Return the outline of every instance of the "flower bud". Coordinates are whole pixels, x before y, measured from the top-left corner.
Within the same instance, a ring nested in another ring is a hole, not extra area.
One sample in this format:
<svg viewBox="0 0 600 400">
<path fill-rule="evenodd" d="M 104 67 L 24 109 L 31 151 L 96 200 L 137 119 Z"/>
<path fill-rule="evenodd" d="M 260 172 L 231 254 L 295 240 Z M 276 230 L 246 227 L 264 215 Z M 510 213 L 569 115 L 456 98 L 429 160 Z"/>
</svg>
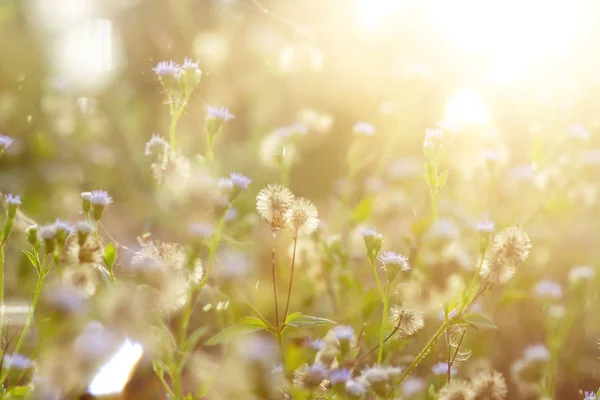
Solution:
<svg viewBox="0 0 600 400">
<path fill-rule="evenodd" d="M 45 248 L 45 254 L 49 254 L 53 253 L 56 246 L 56 229 L 54 225 L 49 225 L 45 226 L 42 226 L 39 231 L 39 237 L 43 240 Z"/>
<path fill-rule="evenodd" d="M 11 194 L 7 194 L 5 198 L 7 205 L 7 216 L 10 220 L 15 218 L 18 206 L 21 204 L 20 196 L 14 196 Z"/>
<path fill-rule="evenodd" d="M 38 226 L 36 225 L 32 225 L 27 228 L 26 229 L 26 238 L 29 244 L 31 244 L 35 248 L 39 248 L 40 244 L 40 240 L 38 234 Z"/>
<path fill-rule="evenodd" d="M 227 108 L 223 107 L 209 106 L 207 111 L 206 122 L 206 131 L 209 137 L 213 137 L 217 135 L 222 128 L 225 123 L 235 117 Z"/>
<path fill-rule="evenodd" d="M 90 192 L 82 192 L 81 195 L 82 203 L 82 207 L 85 214 L 88 214 L 91 208 L 91 203 L 92 193 Z"/>
</svg>

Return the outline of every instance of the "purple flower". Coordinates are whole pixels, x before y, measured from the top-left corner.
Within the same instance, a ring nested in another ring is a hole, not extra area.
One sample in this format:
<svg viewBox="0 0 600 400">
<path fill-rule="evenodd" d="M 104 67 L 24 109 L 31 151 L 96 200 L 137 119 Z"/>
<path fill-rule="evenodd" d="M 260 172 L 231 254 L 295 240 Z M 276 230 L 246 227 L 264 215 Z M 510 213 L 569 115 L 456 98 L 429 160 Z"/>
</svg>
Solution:
<svg viewBox="0 0 600 400">
<path fill-rule="evenodd" d="M 10 146 L 13 141 L 13 139 L 12 138 L 5 135 L 0 134 L 0 150 L 3 150 Z"/>
<path fill-rule="evenodd" d="M 67 236 L 71 234 L 74 230 L 73 226 L 66 222 L 59 219 L 57 219 L 54 224 L 55 231 L 65 233 Z"/>
<path fill-rule="evenodd" d="M 438 362 L 431 369 L 433 374 L 438 375 L 443 375 L 447 374 L 448 367 L 448 363 L 446 362 Z M 458 371 L 457 370 L 453 365 L 451 368 L 451 375 L 455 375 Z"/>
<path fill-rule="evenodd" d="M 367 122 L 358 122 L 352 127 L 352 132 L 357 135 L 370 136 L 374 136 L 375 134 L 375 129 L 373 125 Z"/>
<path fill-rule="evenodd" d="M 248 185 L 253 181 L 251 179 L 239 173 L 232 172 L 229 179 L 233 184 L 233 185 L 238 187 L 242 189 L 247 189 Z"/>
<path fill-rule="evenodd" d="M 211 236 L 213 233 L 213 228 L 210 224 L 204 223 L 192 223 L 188 225 L 189 232 L 195 236 L 197 236 L 201 238 L 205 238 Z"/>
<path fill-rule="evenodd" d="M 223 121 L 226 122 L 230 120 L 235 118 L 235 117 L 226 107 L 208 106 L 207 109 L 207 117 L 210 119 L 218 119 Z"/>
<path fill-rule="evenodd" d="M 341 326 L 336 326 L 333 330 L 336 338 L 341 341 L 349 341 L 353 339 L 354 337 L 354 331 L 352 327 L 351 326 L 339 325 Z"/>
<path fill-rule="evenodd" d="M 377 230 L 373 227 L 366 227 L 362 229 L 360 234 L 361 234 L 362 237 L 376 237 L 381 235 L 381 234 L 377 232 Z"/>
<path fill-rule="evenodd" d="M 183 65 L 180 67 L 184 70 L 195 70 L 199 69 L 199 61 L 193 62 L 191 58 L 185 58 L 184 61 Z"/>
<path fill-rule="evenodd" d="M 159 76 L 171 76 L 176 77 L 180 70 L 180 66 L 172 60 L 168 61 L 162 61 L 157 64 L 152 70 Z"/>
<path fill-rule="evenodd" d="M 92 193 L 90 200 L 93 205 L 105 207 L 112 203 L 113 201 L 112 197 L 110 197 L 106 191 L 102 190 L 93 190 Z"/>
<path fill-rule="evenodd" d="M 562 288 L 560 284 L 556 282 L 549 280 L 543 280 L 538 282 L 535 288 L 535 294 L 539 297 L 547 297 L 558 298 L 562 297 Z"/>
<path fill-rule="evenodd" d="M 153 149 L 158 149 L 159 154 L 164 152 L 168 150 L 170 146 L 168 142 L 163 138 L 159 135 L 153 134 L 150 140 L 146 143 L 145 148 L 145 155 L 150 155 L 154 154 Z"/>
<path fill-rule="evenodd" d="M 482 221 L 478 221 L 475 225 L 476 229 L 479 233 L 493 233 L 495 230 L 495 223 L 489 220 L 483 220 Z"/>
<path fill-rule="evenodd" d="M 7 203 L 10 205 L 20 205 L 21 203 L 20 196 L 14 196 L 11 194 L 9 194 L 5 196 L 6 203 Z"/>
<path fill-rule="evenodd" d="M 330 372 L 329 377 L 330 382 L 334 385 L 338 383 L 344 383 L 351 379 L 352 377 L 352 373 L 346 368 L 341 368 L 343 369 L 338 369 Z"/>
<path fill-rule="evenodd" d="M 309 337 L 304 340 L 303 346 L 308 348 L 311 349 L 316 350 L 320 350 L 325 346 L 325 342 L 321 339 L 313 339 Z"/>
</svg>

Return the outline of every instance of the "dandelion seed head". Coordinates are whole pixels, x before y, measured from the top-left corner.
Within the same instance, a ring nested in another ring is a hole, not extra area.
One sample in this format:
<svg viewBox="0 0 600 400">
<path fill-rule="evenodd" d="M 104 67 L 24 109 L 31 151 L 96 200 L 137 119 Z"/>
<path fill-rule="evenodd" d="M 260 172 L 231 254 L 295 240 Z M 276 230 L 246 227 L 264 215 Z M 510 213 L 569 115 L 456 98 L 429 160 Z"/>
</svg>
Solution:
<svg viewBox="0 0 600 400">
<path fill-rule="evenodd" d="M 279 231 L 285 229 L 287 225 L 287 214 L 293 203 L 294 197 L 293 193 L 288 189 L 278 184 L 269 184 L 268 186 L 260 190 L 257 196 L 257 209 L 262 218 L 268 223 L 270 224 L 273 231 Z"/>
<path fill-rule="evenodd" d="M 562 288 L 560 284 L 554 281 L 548 280 L 542 280 L 535 285 L 534 291 L 537 297 L 549 297 L 557 299 L 562 297 Z"/>
<path fill-rule="evenodd" d="M 295 198 L 287 211 L 286 216 L 287 224 L 293 232 L 302 235 L 311 235 L 318 227 L 319 222 L 318 215 L 318 210 L 311 201 L 303 198 Z"/>
<path fill-rule="evenodd" d="M 438 400 L 475 400 L 475 394 L 471 386 L 468 382 L 457 380 L 455 380 L 450 383 L 446 384 L 438 393 Z"/>
<path fill-rule="evenodd" d="M 398 330 L 403 334 L 409 336 L 414 334 L 424 326 L 423 316 L 420 312 L 407 308 L 403 306 L 393 306 L 391 310 L 390 322 L 394 327 L 398 326 Z"/>
<path fill-rule="evenodd" d="M 472 385 L 475 395 L 475 399 L 494 400 L 505 400 L 508 392 L 505 380 L 502 374 L 496 371 L 485 371 L 476 375 L 472 380 Z"/>
<path fill-rule="evenodd" d="M 233 172 L 230 175 L 229 179 L 232 183 L 235 186 L 241 189 L 247 189 L 249 184 L 253 181 L 251 179 L 239 173 Z"/>
<path fill-rule="evenodd" d="M 353 134 L 357 135 L 368 136 L 374 136 L 375 134 L 375 127 L 371 124 L 367 122 L 358 122 L 353 126 L 352 130 Z"/>
<path fill-rule="evenodd" d="M 101 190 L 94 190 L 91 192 L 91 196 L 90 200 L 92 204 L 98 206 L 105 207 L 112 203 L 113 201 L 112 197 L 108 195 L 107 191 Z"/>
<path fill-rule="evenodd" d="M 526 232 L 517 226 L 513 226 L 505 229 L 495 235 L 491 251 L 496 253 L 512 265 L 516 266 L 522 263 L 527 259 L 531 246 L 530 240 Z"/>
<path fill-rule="evenodd" d="M 15 196 L 11 194 L 7 194 L 6 196 L 5 194 L 5 200 L 7 204 L 17 206 L 21 204 L 20 196 L 17 195 Z"/>
</svg>

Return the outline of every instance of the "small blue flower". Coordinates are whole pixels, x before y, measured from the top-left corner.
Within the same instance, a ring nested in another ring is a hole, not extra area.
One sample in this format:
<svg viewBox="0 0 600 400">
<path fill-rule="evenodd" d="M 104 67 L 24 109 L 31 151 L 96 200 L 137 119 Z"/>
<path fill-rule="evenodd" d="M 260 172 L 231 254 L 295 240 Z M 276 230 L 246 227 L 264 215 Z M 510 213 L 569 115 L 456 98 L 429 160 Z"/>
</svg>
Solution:
<svg viewBox="0 0 600 400">
<path fill-rule="evenodd" d="M 226 122 L 230 120 L 235 118 L 235 117 L 226 107 L 208 106 L 207 109 L 207 117 L 210 119 L 218 119 L 224 121 L 222 122 Z"/>
<path fill-rule="evenodd" d="M 493 233 L 495 230 L 495 224 L 493 221 L 487 220 L 481 220 L 483 221 L 479 221 L 475 223 L 476 230 L 480 233 Z"/>
<path fill-rule="evenodd" d="M 13 141 L 14 140 L 10 137 L 5 135 L 0 134 L 0 150 L 3 150 L 10 146 Z"/>
<path fill-rule="evenodd" d="M 368 136 L 374 136 L 375 134 L 375 127 L 371 124 L 367 122 L 358 122 L 352 127 L 352 132 L 357 135 Z"/>
<path fill-rule="evenodd" d="M 594 400 L 596 397 L 596 393 L 593 391 L 585 391 L 584 394 L 585 398 L 582 400 Z"/>
<path fill-rule="evenodd" d="M 381 235 L 381 234 L 377 232 L 376 228 L 372 227 L 364 227 L 361 231 L 360 233 L 362 237 L 376 237 Z"/>
<path fill-rule="evenodd" d="M 67 236 L 71 234 L 74 230 L 73 226 L 67 222 L 57 219 L 54 224 L 54 228 L 57 233 L 63 233 L 67 235 Z"/>
<path fill-rule="evenodd" d="M 163 138 L 159 135 L 153 134 L 151 139 L 146 143 L 145 148 L 145 155 L 154 155 L 154 149 L 158 149 L 158 154 L 162 154 L 168 150 L 170 146 L 168 142 Z"/>
<path fill-rule="evenodd" d="M 525 360 L 529 362 L 542 361 L 548 361 L 550 358 L 550 353 L 547 347 L 543 344 L 536 344 L 526 348 L 524 351 L 524 356 Z"/>
<path fill-rule="evenodd" d="M 157 64 L 152 70 L 159 76 L 168 76 L 177 77 L 181 68 L 179 65 L 172 60 L 168 61 L 162 61 Z"/>
<path fill-rule="evenodd" d="M 185 57 L 184 62 L 181 67 L 184 70 L 195 70 L 199 69 L 199 61 L 193 62 L 191 58 L 186 58 Z"/>
<path fill-rule="evenodd" d="M 446 362 L 437 362 L 431 369 L 432 373 L 435 375 L 446 375 L 447 373 L 448 367 L 448 363 Z M 458 371 L 453 365 L 451 368 L 451 375 L 455 375 Z"/>
<path fill-rule="evenodd" d="M 94 190 L 92 192 L 90 200 L 93 205 L 105 207 L 112 203 L 113 201 L 112 197 L 110 197 L 106 191 L 102 190 Z"/>
<path fill-rule="evenodd" d="M 558 298 L 562 297 L 562 288 L 560 284 L 556 282 L 549 280 L 541 280 L 535 287 L 535 294 L 539 297 L 547 297 Z"/>
<path fill-rule="evenodd" d="M 253 181 L 251 179 L 239 173 L 238 173 L 232 172 L 234 173 L 231 173 L 229 178 L 233 185 L 238 187 L 242 189 L 247 189 L 248 185 Z"/>
<path fill-rule="evenodd" d="M 338 369 L 330 372 L 329 374 L 329 378 L 330 382 L 334 385 L 338 383 L 344 383 L 351 379 L 352 377 L 352 373 L 346 368 L 341 368 L 343 369 Z"/>
<path fill-rule="evenodd" d="M 340 326 L 336 326 L 333 330 L 336 338 L 341 341 L 349 341 L 353 339 L 354 337 L 354 331 L 352 327 L 351 326 L 343 325 L 338 325 Z"/>
<path fill-rule="evenodd" d="M 367 391 L 367 385 L 363 382 L 360 380 L 349 380 L 346 382 L 345 389 L 347 394 L 352 397 L 359 398 L 365 395 Z"/>
<path fill-rule="evenodd" d="M 238 216 L 238 212 L 236 208 L 228 208 L 226 212 L 224 217 L 226 221 L 229 221 L 233 220 Z"/>
<path fill-rule="evenodd" d="M 6 203 L 10 205 L 14 205 L 16 206 L 21 204 L 20 196 L 14 196 L 11 194 L 9 194 L 5 196 Z"/>
<path fill-rule="evenodd" d="M 304 340 L 303 346 L 313 350 L 321 350 L 325 346 L 325 342 L 321 339 L 313 339 L 309 337 Z"/>
</svg>

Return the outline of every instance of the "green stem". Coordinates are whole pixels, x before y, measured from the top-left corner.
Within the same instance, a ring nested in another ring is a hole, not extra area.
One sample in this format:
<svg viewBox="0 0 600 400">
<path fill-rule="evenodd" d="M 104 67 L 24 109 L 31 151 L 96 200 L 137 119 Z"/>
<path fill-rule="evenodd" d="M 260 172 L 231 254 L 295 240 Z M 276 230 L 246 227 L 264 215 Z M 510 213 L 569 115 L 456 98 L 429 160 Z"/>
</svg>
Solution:
<svg viewBox="0 0 600 400">
<path fill-rule="evenodd" d="M 432 222 L 436 222 L 438 219 L 438 197 L 436 191 L 436 189 L 430 186 L 431 207 Z"/>
<path fill-rule="evenodd" d="M 597 391 L 594 399 L 597 400 L 599 400 L 600 398 L 600 386 Z"/>
<path fill-rule="evenodd" d="M 19 354 L 19 352 L 27 334 L 30 326 L 33 320 L 35 310 L 39 297 L 45 273 L 44 271 L 39 271 L 35 290 L 34 295 L 28 316 L 24 326 L 21 334 L 13 352 L 13 354 Z M 0 385 L 2 385 L 7 377 L 10 370 L 10 364 L 7 368 L 6 373 L 4 373 L 0 379 Z"/>
<path fill-rule="evenodd" d="M 289 305 L 290 301 L 293 282 L 295 263 L 296 254 L 297 240 L 297 231 L 296 231 L 294 236 L 293 243 L 293 251 L 291 264 L 290 281 L 289 283 L 287 297 L 285 310 L 283 318 L 283 322 L 285 323 L 289 308 Z"/>
<path fill-rule="evenodd" d="M 283 337 L 281 329 L 278 328 L 276 334 L 279 348 L 280 352 L 281 361 L 284 372 L 285 370 L 285 354 L 283 341 Z"/>
<path fill-rule="evenodd" d="M 182 103 L 178 107 L 176 106 L 171 108 L 171 121 L 169 131 L 169 142 L 171 151 L 175 152 L 176 146 L 176 130 L 178 121 L 186 107 L 190 96 L 191 95 L 191 91 L 187 93 Z"/>
<path fill-rule="evenodd" d="M 426 345 L 416 357 L 411 364 L 399 378 L 399 383 L 403 382 L 414 370 L 425 357 L 429 352 L 439 338 L 449 326 L 451 324 L 450 320 L 446 320 L 439 328 Z"/>
<path fill-rule="evenodd" d="M 5 312 L 4 301 L 4 246 L 0 246 L 0 341 L 2 338 L 3 324 L 4 310 Z"/>
<path fill-rule="evenodd" d="M 388 282 L 386 294 L 383 300 L 383 313 L 380 331 L 380 337 L 378 353 L 377 364 L 381 365 L 383 353 L 383 347 L 385 336 L 385 328 L 387 324 L 387 317 L 389 302 L 390 292 L 391 286 L 391 282 Z"/>
<path fill-rule="evenodd" d="M 214 142 L 214 136 L 210 135 L 207 135 L 207 143 L 206 156 L 206 160 L 211 164 L 214 160 L 214 148 L 213 150 Z"/>
<path fill-rule="evenodd" d="M 464 298 L 463 304 L 460 311 L 463 312 L 467 306 L 467 296 L 469 296 L 475 286 L 475 285 L 480 274 L 483 262 L 486 252 L 484 251 L 481 255 L 480 259 L 479 260 L 474 274 Z"/>
<path fill-rule="evenodd" d="M 380 296 L 382 299 L 382 301 L 385 297 L 385 294 L 382 287 L 377 271 L 374 261 L 370 258 L 369 257 L 369 261 L 371 265 L 377 284 L 379 290 Z"/>
</svg>

